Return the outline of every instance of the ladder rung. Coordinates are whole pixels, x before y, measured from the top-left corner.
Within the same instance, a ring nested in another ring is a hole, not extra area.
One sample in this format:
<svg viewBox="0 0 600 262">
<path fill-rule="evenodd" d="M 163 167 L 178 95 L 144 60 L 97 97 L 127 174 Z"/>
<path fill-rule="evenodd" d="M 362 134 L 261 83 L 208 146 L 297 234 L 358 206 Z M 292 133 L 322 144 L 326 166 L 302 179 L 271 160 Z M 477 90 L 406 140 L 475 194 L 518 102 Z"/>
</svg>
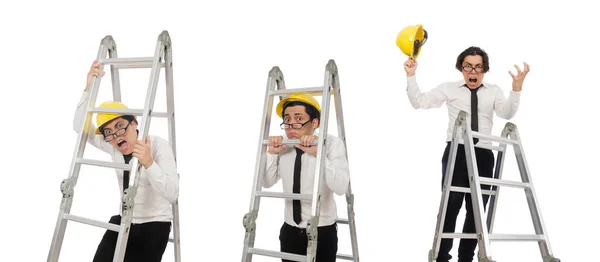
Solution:
<svg viewBox="0 0 600 262">
<path fill-rule="evenodd" d="M 490 240 L 499 241 L 537 241 L 544 240 L 544 239 L 543 235 L 535 235 L 515 234 L 490 234 Z"/>
<path fill-rule="evenodd" d="M 513 181 L 502 180 L 490 178 L 482 177 L 480 177 L 480 183 L 483 184 L 497 186 L 504 186 L 520 188 L 529 188 L 531 187 L 530 183 L 526 183 Z"/>
<path fill-rule="evenodd" d="M 89 110 L 89 112 L 96 113 L 112 113 L 128 115 L 141 116 L 143 115 L 143 109 L 114 109 L 100 108 L 94 107 Z M 154 117 L 167 117 L 169 113 L 163 112 L 151 112 L 151 116 Z"/>
<path fill-rule="evenodd" d="M 124 69 L 131 68 L 151 68 L 153 65 L 154 57 L 140 57 L 138 58 L 115 58 L 103 59 L 99 60 L 99 64 L 104 65 L 110 65 L 116 68 Z M 164 63 L 159 63 L 159 67 L 164 67 Z"/>
<path fill-rule="evenodd" d="M 77 159 L 76 163 L 104 167 L 114 168 L 122 170 L 131 170 L 131 168 L 130 164 L 126 164 L 110 162 L 104 161 L 87 159 L 81 158 L 77 158 Z"/>
<path fill-rule="evenodd" d="M 539 241 L 545 238 L 541 235 L 535 235 L 513 234 L 489 234 L 489 239 L 495 241 Z M 456 233 L 442 233 L 442 238 L 451 238 L 472 239 L 477 239 L 476 234 Z"/>
<path fill-rule="evenodd" d="M 113 65 L 114 68 L 119 69 L 128 69 L 147 68 L 152 68 L 152 63 L 137 63 L 135 64 L 117 64 Z M 165 63 L 158 63 L 158 67 L 160 68 L 164 68 L 165 67 Z"/>
<path fill-rule="evenodd" d="M 477 239 L 476 234 L 458 233 L 443 233 L 440 235 L 442 235 L 441 237 L 445 239 L 451 238 L 458 239 L 458 238 L 465 239 Z"/>
<path fill-rule="evenodd" d="M 289 260 L 302 262 L 306 260 L 306 256 L 288 253 L 284 252 L 280 252 L 268 250 L 253 248 L 248 248 L 248 253 L 252 254 L 265 256 L 272 257 Z"/>
<path fill-rule="evenodd" d="M 298 139 L 283 139 L 282 142 L 282 144 L 287 145 L 293 145 L 300 144 L 300 140 Z M 263 145 L 267 145 L 269 144 L 269 140 L 268 139 L 264 139 L 263 141 Z M 318 145 L 318 141 L 316 140 L 311 144 L 316 145 Z"/>
<path fill-rule="evenodd" d="M 464 187 L 451 186 L 450 189 L 450 190 L 454 192 L 471 193 L 470 188 Z M 495 191 L 489 190 L 481 190 L 482 192 L 482 194 L 489 195 L 495 195 L 496 193 Z"/>
<path fill-rule="evenodd" d="M 340 224 L 349 224 L 349 220 L 347 219 L 346 219 L 340 218 L 342 219 L 337 219 L 337 223 Z"/>
<path fill-rule="evenodd" d="M 269 95 L 274 96 L 278 95 L 282 95 L 296 93 L 302 93 L 311 95 L 316 96 L 322 95 L 323 89 L 322 85 L 318 87 L 306 88 L 282 89 L 280 90 L 274 90 L 269 92 Z"/>
<path fill-rule="evenodd" d="M 289 193 L 275 192 L 263 191 L 259 191 L 255 193 L 257 197 L 262 197 L 281 198 L 293 200 L 297 199 L 300 200 L 312 200 L 312 194 L 301 194 Z"/>
<path fill-rule="evenodd" d="M 354 260 L 353 256 L 349 255 L 342 254 L 338 254 L 336 255 L 337 259 L 340 259 L 352 261 Z"/>
<path fill-rule="evenodd" d="M 118 225 L 86 218 L 73 215 L 69 214 L 64 214 L 64 215 L 63 219 L 81 223 L 95 226 L 107 229 L 112 231 L 119 232 L 120 228 L 120 226 Z"/>
<path fill-rule="evenodd" d="M 482 140 L 492 141 L 504 144 L 514 145 L 518 145 L 520 143 L 516 140 L 514 140 L 496 136 L 492 136 L 483 134 L 479 132 L 472 132 L 472 136 L 475 138 L 478 138 Z"/>
</svg>

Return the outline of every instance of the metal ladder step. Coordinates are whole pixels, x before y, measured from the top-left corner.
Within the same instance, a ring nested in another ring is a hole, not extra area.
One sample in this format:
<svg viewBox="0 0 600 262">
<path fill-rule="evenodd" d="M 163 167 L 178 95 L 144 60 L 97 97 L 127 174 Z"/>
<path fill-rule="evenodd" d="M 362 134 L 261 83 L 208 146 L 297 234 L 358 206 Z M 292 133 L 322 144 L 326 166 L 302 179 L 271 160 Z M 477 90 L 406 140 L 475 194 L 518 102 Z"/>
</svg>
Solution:
<svg viewBox="0 0 600 262">
<path fill-rule="evenodd" d="M 545 239 L 543 235 L 527 234 L 491 234 L 490 236 L 490 240 L 499 241 L 540 241 Z"/>
<path fill-rule="evenodd" d="M 340 218 L 335 221 L 339 224 L 349 224 L 349 220 L 345 218 Z"/>
<path fill-rule="evenodd" d="M 82 217 L 70 214 L 65 214 L 63 218 L 63 219 L 81 223 L 84 224 L 95 226 L 107 229 L 112 231 L 119 232 L 121 226 L 113 224 Z M 169 238 L 168 242 L 174 243 L 174 239 L 173 238 Z"/>
<path fill-rule="evenodd" d="M 257 191 L 256 193 L 256 197 L 261 197 L 280 198 L 294 200 L 312 200 L 312 194 L 303 194 L 287 193 L 277 192 L 261 191 Z"/>
<path fill-rule="evenodd" d="M 152 68 L 154 59 L 154 57 L 140 57 L 136 58 L 117 58 L 101 59 L 97 62 L 101 65 L 110 65 L 116 68 L 120 69 L 141 68 Z M 166 64 L 159 62 L 159 67 L 163 68 Z"/>
<path fill-rule="evenodd" d="M 89 112 L 96 113 L 111 113 L 127 115 L 142 116 L 144 111 L 143 109 L 115 109 L 101 108 L 95 107 L 90 109 L 89 108 Z M 155 117 L 167 117 L 169 113 L 163 112 L 150 112 L 150 116 Z"/>
<path fill-rule="evenodd" d="M 544 240 L 543 235 L 519 234 L 489 234 L 489 239 L 495 241 L 539 241 Z M 452 238 L 473 239 L 477 239 L 476 234 L 458 233 L 442 233 L 442 238 Z"/>
<path fill-rule="evenodd" d="M 491 185 L 496 186 L 504 186 L 527 189 L 526 188 L 531 188 L 531 183 L 527 183 L 512 181 L 502 180 L 484 177 L 480 177 L 479 179 L 481 184 Z"/>
<path fill-rule="evenodd" d="M 287 145 L 291 145 L 300 144 L 300 140 L 298 139 L 283 139 L 282 142 L 282 144 Z M 262 141 L 263 145 L 267 145 L 269 144 L 269 140 L 267 139 L 265 139 Z M 314 140 L 312 144 L 314 145 L 318 145 L 318 140 Z"/>
<path fill-rule="evenodd" d="M 102 167 L 113 168 L 123 170 L 127 170 L 131 171 L 132 168 L 130 164 L 117 163 L 104 161 L 96 160 L 81 158 L 77 158 L 76 163 Z"/>
<path fill-rule="evenodd" d="M 451 186 L 450 189 L 450 191 L 454 192 L 471 193 L 471 192 L 470 188 L 466 187 Z M 496 195 L 496 191 L 488 190 L 481 190 L 482 192 L 482 194 L 489 195 Z"/>
<path fill-rule="evenodd" d="M 253 248 L 248 248 L 248 253 L 252 254 L 265 256 L 272 257 L 289 260 L 294 261 L 302 262 L 306 260 L 306 256 L 288 253 L 284 252 L 280 252 L 268 250 Z"/>
<path fill-rule="evenodd" d="M 270 91 L 269 94 L 270 96 L 283 95 L 295 93 L 300 93 L 307 94 L 315 96 L 319 96 L 322 95 L 323 90 L 323 86 L 318 86 L 320 87 L 302 88 L 286 89 L 274 90 Z"/>
<path fill-rule="evenodd" d="M 64 214 L 63 219 L 81 223 L 84 224 L 90 225 L 107 229 L 112 231 L 119 232 L 121 226 L 113 224 L 82 217 L 69 214 Z"/>
<path fill-rule="evenodd" d="M 344 254 L 338 254 L 336 255 L 337 259 L 339 259 L 352 261 L 354 260 L 353 256 Z"/>
<path fill-rule="evenodd" d="M 516 140 L 509 139 L 501 137 L 488 135 L 478 132 L 473 131 L 472 133 L 472 137 L 474 138 L 478 138 L 481 140 L 491 141 L 496 142 L 503 144 L 512 145 L 519 145 L 519 142 Z"/>
</svg>

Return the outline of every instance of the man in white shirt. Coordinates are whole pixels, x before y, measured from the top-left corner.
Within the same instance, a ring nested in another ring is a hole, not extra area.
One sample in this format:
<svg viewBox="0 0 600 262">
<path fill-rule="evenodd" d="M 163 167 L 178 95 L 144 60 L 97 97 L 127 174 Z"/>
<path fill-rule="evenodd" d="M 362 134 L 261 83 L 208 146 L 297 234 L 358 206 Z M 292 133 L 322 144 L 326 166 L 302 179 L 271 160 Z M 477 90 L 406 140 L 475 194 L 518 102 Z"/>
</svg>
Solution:
<svg viewBox="0 0 600 262">
<path fill-rule="evenodd" d="M 171 204 L 177 199 L 179 192 L 179 177 L 177 172 L 175 158 L 171 147 L 167 141 L 159 137 L 149 135 L 144 142 L 137 140 L 138 132 L 137 128 L 138 124 L 135 116 L 106 113 L 99 113 L 96 120 L 98 128 L 91 124 L 90 130 L 95 130 L 88 137 L 88 143 L 111 155 L 114 161 L 118 163 L 127 163 L 135 156 L 143 167 L 140 176 L 138 188 L 134 201 L 132 224 L 126 249 L 124 262 L 160 262 L 169 238 L 172 217 Z M 100 72 L 99 64 L 95 60 L 87 76 L 87 84 L 77 108 L 73 123 L 74 130 L 78 133 L 83 123 L 88 102 L 88 92 L 92 78 L 104 76 L 104 72 Z M 107 230 L 99 244 L 93 262 L 108 262 L 113 260 L 118 233 L 113 231 Z M 125 190 L 129 183 L 129 179 L 135 177 L 128 171 L 116 170 L 118 180 L 121 191 Z M 123 104 L 113 101 L 101 103 L 100 108 L 127 108 Z M 114 215 L 108 222 L 119 225 L 121 221 L 121 215 Z M 89 130 L 82 130 L 89 133 Z"/>
<path fill-rule="evenodd" d="M 525 63 L 523 72 L 516 64 L 517 74 L 509 73 L 513 79 L 512 89 L 507 100 L 499 86 L 483 82 L 484 75 L 489 71 L 489 58 L 486 52 L 478 47 L 469 47 L 458 56 L 455 68 L 463 74 L 463 80 L 443 83 L 432 90 L 427 92 L 421 92 L 417 84 L 415 73 L 418 64 L 416 60 L 409 58 L 404 64 L 404 68 L 407 74 L 407 93 L 412 106 L 416 109 L 438 108 L 445 102 L 448 108 L 449 119 L 447 133 L 447 143 L 442 160 L 442 185 L 448 161 L 448 157 L 454 124 L 459 112 L 463 110 L 471 115 L 466 119 L 472 130 L 491 135 L 494 111 L 500 117 L 508 120 L 516 114 L 520 100 L 520 95 L 525 77 L 529 71 L 529 65 Z M 463 197 L 466 203 L 466 215 L 462 233 L 475 233 L 474 217 L 470 193 L 450 192 L 443 230 L 444 233 L 453 233 L 455 229 L 456 219 L 462 206 Z M 463 142 L 462 138 L 458 148 L 453 176 L 452 186 L 469 187 L 468 175 Z M 492 177 L 495 159 L 492 150 L 475 147 L 475 152 L 480 177 Z M 473 239 L 461 239 L 458 252 L 459 262 L 465 262 L 472 261 L 477 240 Z M 438 262 L 451 260 L 452 239 L 442 239 L 437 259 Z M 484 208 L 486 206 L 489 196 L 483 195 Z M 489 189 L 490 185 L 482 185 L 481 189 Z M 478 144 L 491 144 L 487 140 Z M 476 146 L 479 141 L 475 140 Z"/>
<path fill-rule="evenodd" d="M 277 106 L 276 111 L 283 120 L 281 127 L 285 132 L 288 139 L 297 139 L 301 142 L 293 147 L 282 144 L 283 136 L 273 136 L 269 137 L 267 160 L 267 171 L 263 180 L 263 186 L 268 188 L 276 184 L 278 180 L 282 180 L 284 192 L 291 193 L 312 194 L 314 181 L 317 150 L 317 146 L 311 144 L 319 138 L 314 134 L 320 123 L 320 107 L 317 101 L 311 96 L 297 93 L 280 101 Z M 336 136 L 327 135 L 325 141 L 325 170 L 323 183 L 321 189 L 321 204 L 319 217 L 316 262 L 335 262 L 338 247 L 337 228 L 337 210 L 333 193 L 344 195 L 349 187 L 349 171 L 344 142 Z M 306 255 L 308 241 L 306 233 L 307 222 L 311 217 L 311 201 L 297 200 L 285 200 L 284 222 L 280 232 L 280 248 L 282 252 Z"/>
</svg>

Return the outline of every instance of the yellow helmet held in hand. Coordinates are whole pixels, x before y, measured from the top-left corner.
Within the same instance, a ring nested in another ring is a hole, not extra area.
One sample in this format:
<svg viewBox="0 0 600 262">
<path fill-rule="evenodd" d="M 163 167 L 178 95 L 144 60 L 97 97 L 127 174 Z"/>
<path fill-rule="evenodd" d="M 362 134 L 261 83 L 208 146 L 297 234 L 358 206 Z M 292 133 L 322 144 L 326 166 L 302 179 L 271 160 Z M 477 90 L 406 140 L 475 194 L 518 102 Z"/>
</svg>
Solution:
<svg viewBox="0 0 600 262">
<path fill-rule="evenodd" d="M 277 104 L 276 109 L 276 113 L 277 113 L 279 117 L 283 118 L 283 108 L 286 102 L 294 101 L 298 101 L 306 103 L 314 107 L 319 113 L 320 115 L 321 111 L 321 110 L 320 106 L 318 102 L 313 96 L 305 94 L 299 93 L 295 93 L 290 95 L 290 96 L 283 99 Z"/>
<path fill-rule="evenodd" d="M 419 56 L 421 48 L 425 43 L 428 37 L 427 31 L 422 28 L 424 27 L 420 24 L 408 26 L 403 29 L 397 36 L 396 40 L 396 44 L 401 50 L 404 54 L 415 59 Z"/>
<path fill-rule="evenodd" d="M 100 129 L 101 126 L 115 119 L 116 118 L 123 116 L 123 114 L 109 113 L 98 113 L 96 117 L 96 121 L 97 127 L 95 131 L 96 134 L 101 134 Z M 99 105 L 99 108 L 103 108 L 116 109 L 118 108 L 123 109 L 127 109 L 127 106 L 119 102 L 115 101 L 108 101 Z"/>
</svg>

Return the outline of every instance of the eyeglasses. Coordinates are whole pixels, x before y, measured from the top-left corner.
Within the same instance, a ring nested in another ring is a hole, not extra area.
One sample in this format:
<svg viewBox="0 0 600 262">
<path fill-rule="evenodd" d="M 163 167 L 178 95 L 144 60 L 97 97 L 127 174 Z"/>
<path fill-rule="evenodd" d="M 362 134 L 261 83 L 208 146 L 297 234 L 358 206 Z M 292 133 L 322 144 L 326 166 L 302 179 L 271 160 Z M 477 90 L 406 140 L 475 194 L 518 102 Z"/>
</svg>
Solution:
<svg viewBox="0 0 600 262">
<path fill-rule="evenodd" d="M 467 64 L 462 67 L 464 72 L 465 72 L 469 73 L 474 70 L 478 73 L 482 73 L 484 70 L 483 66 L 479 65 L 472 67 L 472 65 L 468 64 Z"/>
<path fill-rule="evenodd" d="M 282 123 L 280 125 L 281 129 L 300 129 L 304 127 L 307 124 L 312 121 L 312 118 L 310 119 L 304 123 L 294 123 L 290 124 Z"/>
<path fill-rule="evenodd" d="M 117 129 L 114 133 L 111 133 L 111 130 L 106 130 L 108 131 L 104 132 L 104 139 L 106 142 L 110 142 L 111 141 L 117 137 L 119 137 L 123 136 L 126 132 L 128 127 L 130 126 L 131 122 L 127 122 L 129 123 L 123 128 L 121 128 Z"/>
</svg>

